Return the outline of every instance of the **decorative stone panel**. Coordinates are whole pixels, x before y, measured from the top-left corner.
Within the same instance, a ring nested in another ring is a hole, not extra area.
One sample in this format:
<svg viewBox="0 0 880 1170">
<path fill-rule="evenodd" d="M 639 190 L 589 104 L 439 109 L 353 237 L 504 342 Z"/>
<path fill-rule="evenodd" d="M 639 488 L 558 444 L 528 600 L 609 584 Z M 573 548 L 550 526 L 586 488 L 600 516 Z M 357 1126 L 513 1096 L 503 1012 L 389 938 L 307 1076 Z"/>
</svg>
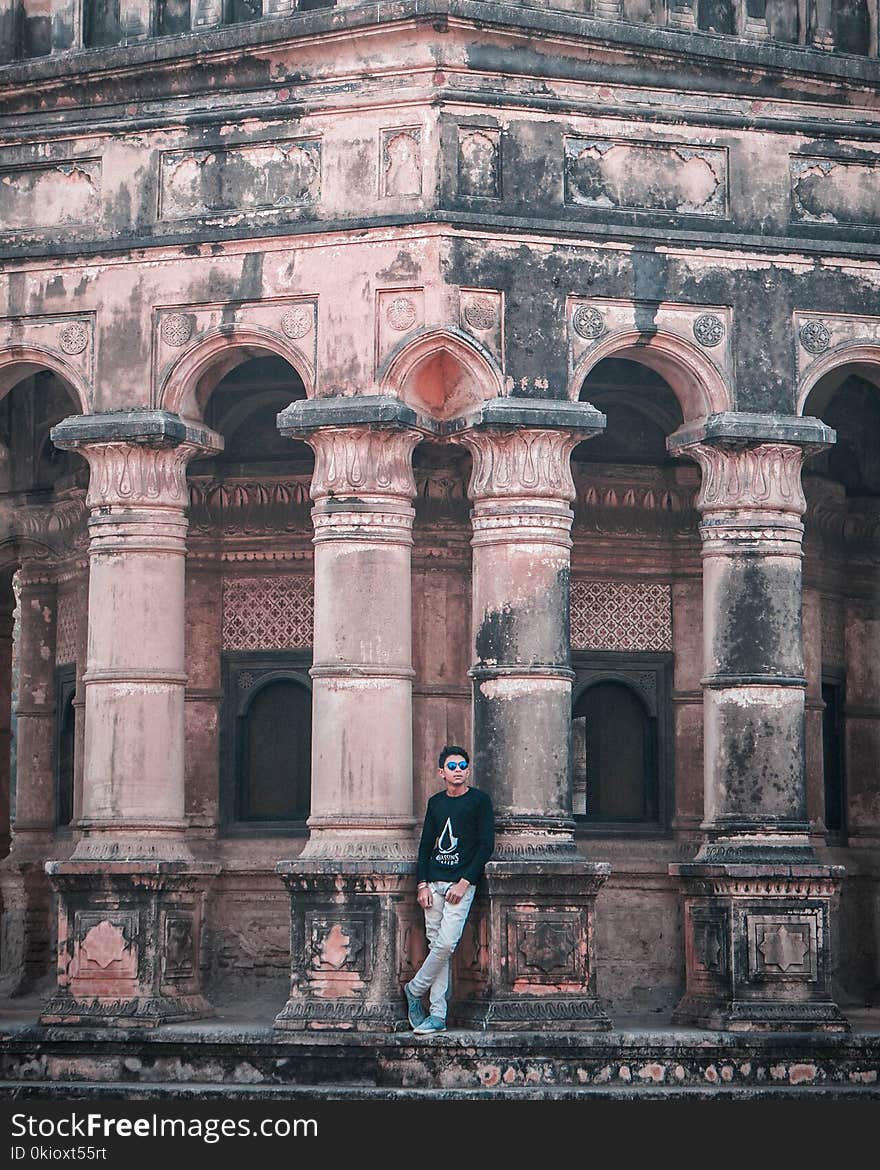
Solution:
<svg viewBox="0 0 880 1170">
<path fill-rule="evenodd" d="M 792 155 L 789 160 L 791 191 L 791 217 L 793 221 L 806 224 L 851 226 L 855 225 L 876 226 L 880 221 L 880 203 L 877 198 L 877 187 L 880 175 L 877 158 L 856 161 L 825 157 Z"/>
<path fill-rule="evenodd" d="M 258 650 L 308 648 L 312 646 L 314 606 L 313 577 L 304 575 L 229 577 L 223 583 L 222 645 L 225 650 Z"/>
<path fill-rule="evenodd" d="M 77 637 L 78 627 L 77 598 L 74 594 L 59 592 L 57 603 L 56 645 L 56 665 L 62 665 L 75 662 L 77 655 Z"/>
<path fill-rule="evenodd" d="M 410 197 L 422 195 L 422 132 L 419 126 L 383 130 L 381 134 L 380 183 L 380 196 L 385 197 Z"/>
<path fill-rule="evenodd" d="M 843 600 L 823 595 L 821 599 L 821 640 L 823 665 L 842 667 L 845 663 L 845 608 Z"/>
<path fill-rule="evenodd" d="M 495 290 L 473 289 L 461 288 L 460 293 L 460 326 L 493 354 L 503 369 L 504 343 L 504 308 L 503 293 Z"/>
<path fill-rule="evenodd" d="M 317 296 L 269 298 L 258 301 L 237 302 L 233 305 L 217 303 L 159 306 L 154 306 L 153 319 L 155 364 L 153 370 L 153 402 L 158 404 L 163 396 L 163 388 L 172 368 L 191 345 L 221 331 L 228 332 L 235 329 L 256 329 L 276 341 L 278 353 L 289 354 L 301 371 L 308 390 L 313 382 L 317 356 Z"/>
<path fill-rule="evenodd" d="M 246 213 L 302 213 L 313 208 L 320 196 L 321 178 L 321 142 L 316 139 L 286 139 L 257 144 L 233 146 L 222 149 L 167 151 L 161 155 L 159 218 L 165 221 Z"/>
<path fill-rule="evenodd" d="M 602 649 L 620 651 L 668 651 L 672 649 L 672 618 L 671 585 L 658 583 L 622 582 L 579 579 L 571 583 L 571 647 L 577 650 Z"/>
<path fill-rule="evenodd" d="M 45 163 L 41 165 L 0 169 L 0 232 L 4 234 L 44 229 L 64 229 L 92 225 L 100 218 L 101 206 L 102 168 L 100 158 L 84 158 Z"/>
<path fill-rule="evenodd" d="M 90 313 L 75 316 L 49 315 L 35 317 L 19 316 L 12 318 L 0 318 L 0 350 L 32 347 L 54 352 L 63 363 L 80 375 L 85 387 L 88 410 L 93 409 L 93 389 L 95 366 L 94 316 Z M 0 211 L 0 224 L 2 224 L 2 211 Z"/>
<path fill-rule="evenodd" d="M 499 199 L 502 195 L 501 131 L 497 128 L 477 127 L 460 127 L 458 145 L 458 195 Z"/>
<path fill-rule="evenodd" d="M 682 215 L 721 217 L 727 215 L 727 153 L 725 149 L 698 144 L 639 142 L 601 138 L 567 138 L 565 144 L 565 201 L 567 205 L 595 210 L 664 212 Z"/>
<path fill-rule="evenodd" d="M 413 332 L 425 324 L 424 292 L 422 288 L 378 290 L 376 305 L 376 363 L 378 367 L 387 355 Z"/>
<path fill-rule="evenodd" d="M 726 306 L 690 305 L 668 302 L 660 304 L 612 299 L 584 298 L 575 295 L 568 298 L 566 308 L 569 342 L 569 367 L 572 373 L 589 351 L 611 339 L 616 334 L 639 334 L 645 332 L 645 321 L 650 322 L 650 331 L 670 334 L 699 349 L 705 358 L 730 378 L 733 372 L 731 351 L 732 311 Z"/>
<path fill-rule="evenodd" d="M 796 311 L 793 315 L 793 326 L 798 374 L 799 381 L 813 364 L 825 360 L 831 355 L 835 363 L 846 360 L 846 347 L 852 347 L 856 350 L 863 346 L 880 347 L 880 316 L 864 316 L 846 315 L 829 312 L 810 312 Z M 852 361 L 864 360 L 864 353 L 854 352 Z"/>
</svg>

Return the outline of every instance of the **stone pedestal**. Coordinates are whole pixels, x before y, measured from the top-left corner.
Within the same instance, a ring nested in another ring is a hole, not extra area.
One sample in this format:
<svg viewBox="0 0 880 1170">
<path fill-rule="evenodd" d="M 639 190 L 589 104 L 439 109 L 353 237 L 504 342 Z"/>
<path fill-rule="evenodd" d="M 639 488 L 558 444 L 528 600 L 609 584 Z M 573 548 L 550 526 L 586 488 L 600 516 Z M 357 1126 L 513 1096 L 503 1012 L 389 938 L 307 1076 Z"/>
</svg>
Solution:
<svg viewBox="0 0 880 1170">
<path fill-rule="evenodd" d="M 202 890 L 216 868 L 195 864 L 185 839 L 184 792 L 184 580 L 188 460 L 223 444 L 219 437 L 162 411 L 134 411 L 69 418 L 52 430 L 53 442 L 64 449 L 76 449 L 89 461 L 90 557 L 86 724 L 82 811 L 77 826 L 83 834 L 69 862 L 49 862 L 46 867 L 59 896 L 59 990 L 44 1014 L 47 1021 L 151 1024 L 205 1014 L 211 1010 L 199 992 L 198 946 Z"/>
<path fill-rule="evenodd" d="M 607 863 L 576 862 L 494 861 L 486 865 L 486 896 L 476 899 L 457 953 L 451 1021 L 470 1028 L 533 1031 L 609 1030 L 612 1024 L 597 1000 L 593 923 L 596 897 L 611 871 Z"/>
<path fill-rule="evenodd" d="M 473 644 L 474 782 L 493 796 L 497 831 L 495 858 L 486 868 L 487 898 L 475 906 L 459 961 L 455 1000 L 465 997 L 461 1018 L 472 1026 L 498 1028 L 609 1028 L 610 1022 L 598 1004 L 592 943 L 595 898 L 611 867 L 585 861 L 575 848 L 571 788 L 570 743 L 572 669 L 569 664 L 569 587 L 573 486 L 569 456 L 577 443 L 602 432 L 605 418 L 587 404 L 506 399 L 486 402 L 460 439 L 472 452 L 473 470 L 469 491 L 473 504 Z"/>
<path fill-rule="evenodd" d="M 704 666 L 704 842 L 693 865 L 669 867 L 681 879 L 685 898 L 687 993 L 677 1010 L 677 1019 L 709 1027 L 802 1029 L 847 1027 L 829 992 L 831 898 L 844 873 L 840 867 L 820 866 L 809 843 L 805 784 L 805 690 L 802 619 L 802 516 L 806 506 L 800 476 L 804 456 L 834 442 L 834 432 L 815 419 L 719 414 L 685 427 L 669 438 L 670 449 L 698 460 L 703 474 L 697 505 L 702 515 Z"/>
<path fill-rule="evenodd" d="M 289 1000 L 274 1022 L 277 1029 L 299 1031 L 319 1030 L 390 1031 L 407 1026 L 400 987 L 406 976 L 400 971 L 415 921 L 415 887 L 411 863 L 373 860 L 364 863 L 310 860 L 280 863 L 276 868 L 291 896 L 291 983 Z"/>
<path fill-rule="evenodd" d="M 57 992 L 46 1005 L 40 1018 L 43 1024 L 155 1025 L 214 1014 L 200 991 L 199 950 L 205 888 L 220 867 L 185 866 L 178 863 L 129 864 L 111 861 L 98 872 L 90 862 L 48 863 L 47 870 L 59 895 Z"/>
<path fill-rule="evenodd" d="M 411 558 L 415 487 L 411 457 L 420 436 L 413 411 L 394 398 L 367 397 L 298 401 L 279 415 L 278 428 L 287 436 L 305 439 L 316 451 L 312 485 L 315 558 L 312 771 L 310 839 L 298 860 L 277 867 L 292 898 L 291 996 L 276 1022 L 283 1029 L 324 1028 L 390 1030 L 403 1018 L 398 939 L 404 903 L 415 903 L 412 785 L 412 637 Z"/>
<path fill-rule="evenodd" d="M 686 992 L 673 1018 L 707 1028 L 737 1031 L 848 1031 L 849 1025 L 832 998 L 830 974 L 830 925 L 832 906 L 844 872 L 840 866 L 735 865 L 692 864 L 670 867 L 681 878 L 684 890 L 686 966 Z"/>
</svg>

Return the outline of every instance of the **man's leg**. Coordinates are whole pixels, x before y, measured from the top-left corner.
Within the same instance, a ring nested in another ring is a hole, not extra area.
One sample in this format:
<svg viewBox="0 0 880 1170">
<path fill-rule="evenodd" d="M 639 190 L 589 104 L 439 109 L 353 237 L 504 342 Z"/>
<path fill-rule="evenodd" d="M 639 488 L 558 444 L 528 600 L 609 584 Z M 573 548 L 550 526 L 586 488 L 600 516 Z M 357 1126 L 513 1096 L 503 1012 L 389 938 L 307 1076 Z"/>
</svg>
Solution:
<svg viewBox="0 0 880 1170">
<path fill-rule="evenodd" d="M 435 952 L 435 944 L 440 931 L 445 909 L 445 893 L 451 883 L 445 882 L 434 882 L 429 885 L 432 895 L 432 906 L 424 910 L 426 935 L 429 943 L 429 953 L 416 974 L 408 985 L 410 992 L 419 998 L 425 995 L 432 987 L 434 981 L 443 963 L 442 956 Z"/>
<path fill-rule="evenodd" d="M 474 895 L 474 888 L 472 885 L 459 903 L 453 905 L 444 900 L 441 921 L 432 949 L 446 956 L 445 964 L 440 968 L 431 985 L 430 992 L 430 1010 L 432 1015 L 442 1020 L 446 1019 L 452 956 L 460 940 Z"/>
</svg>

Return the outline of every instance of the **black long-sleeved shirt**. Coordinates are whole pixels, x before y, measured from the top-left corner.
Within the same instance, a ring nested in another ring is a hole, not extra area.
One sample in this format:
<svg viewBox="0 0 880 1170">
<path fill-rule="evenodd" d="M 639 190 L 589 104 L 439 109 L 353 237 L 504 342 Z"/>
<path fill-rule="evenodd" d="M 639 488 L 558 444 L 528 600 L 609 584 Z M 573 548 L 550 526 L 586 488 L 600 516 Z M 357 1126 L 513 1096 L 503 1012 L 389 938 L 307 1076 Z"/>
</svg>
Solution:
<svg viewBox="0 0 880 1170">
<path fill-rule="evenodd" d="M 428 801 L 417 861 L 417 881 L 447 880 L 455 882 L 464 877 L 475 886 L 494 850 L 494 815 L 491 800 L 487 794 L 478 789 L 469 787 L 461 796 L 449 797 L 445 790 L 435 793 Z"/>
</svg>

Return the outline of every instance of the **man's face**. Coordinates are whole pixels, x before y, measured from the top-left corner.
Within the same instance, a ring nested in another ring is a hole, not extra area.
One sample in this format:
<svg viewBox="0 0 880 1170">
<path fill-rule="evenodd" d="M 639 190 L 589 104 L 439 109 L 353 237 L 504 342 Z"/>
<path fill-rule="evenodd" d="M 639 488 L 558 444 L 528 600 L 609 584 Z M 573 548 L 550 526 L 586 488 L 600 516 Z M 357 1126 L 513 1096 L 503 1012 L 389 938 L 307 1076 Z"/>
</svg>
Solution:
<svg viewBox="0 0 880 1170">
<path fill-rule="evenodd" d="M 441 770 L 441 774 L 446 784 L 448 791 L 462 791 L 467 787 L 470 770 L 463 756 L 459 755 L 452 755 L 447 758 Z"/>
</svg>

